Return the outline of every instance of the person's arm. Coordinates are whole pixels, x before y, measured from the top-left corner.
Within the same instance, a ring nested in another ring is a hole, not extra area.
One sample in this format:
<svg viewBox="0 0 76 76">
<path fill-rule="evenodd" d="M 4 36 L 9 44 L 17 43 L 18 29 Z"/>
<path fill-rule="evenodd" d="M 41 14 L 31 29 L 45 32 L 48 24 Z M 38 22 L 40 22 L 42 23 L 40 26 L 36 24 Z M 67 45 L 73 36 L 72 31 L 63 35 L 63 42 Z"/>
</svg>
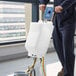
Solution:
<svg viewBox="0 0 76 76">
<path fill-rule="evenodd" d="M 76 0 L 65 0 L 59 5 L 64 9 L 62 10 L 66 10 L 72 6 L 76 1 Z"/>
<path fill-rule="evenodd" d="M 66 10 L 72 6 L 72 5 L 76 3 L 76 0 L 64 0 L 61 4 L 55 7 L 55 12 L 57 13 L 61 13 L 61 12 Z"/>
<path fill-rule="evenodd" d="M 50 1 L 48 0 L 39 0 L 40 5 L 41 4 L 45 4 L 45 5 Z"/>
<path fill-rule="evenodd" d="M 40 10 L 44 12 L 44 11 L 46 7 L 46 4 L 50 1 L 48 0 L 39 0 L 40 5 L 39 6 Z"/>
</svg>

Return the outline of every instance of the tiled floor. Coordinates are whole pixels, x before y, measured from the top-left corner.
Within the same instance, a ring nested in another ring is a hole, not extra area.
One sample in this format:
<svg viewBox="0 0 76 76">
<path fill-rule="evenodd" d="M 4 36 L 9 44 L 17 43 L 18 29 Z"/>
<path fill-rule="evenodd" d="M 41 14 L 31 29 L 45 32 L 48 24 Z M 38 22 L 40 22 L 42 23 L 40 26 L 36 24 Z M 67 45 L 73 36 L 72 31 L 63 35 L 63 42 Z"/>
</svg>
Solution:
<svg viewBox="0 0 76 76">
<path fill-rule="evenodd" d="M 13 72 L 18 71 L 25 71 L 28 66 L 33 62 L 33 59 L 31 58 L 22 58 L 24 59 L 13 60 L 8 62 L 0 63 L 0 76 L 9 76 L 7 75 L 12 76 L 11 74 L 13 74 Z M 61 69 L 61 65 L 59 61 L 56 53 L 54 52 L 52 53 L 50 53 L 45 56 L 45 61 L 46 67 L 45 65 L 46 71 L 46 75 L 49 76 L 57 76 L 57 72 Z M 35 67 L 36 68 L 37 67 L 39 66 L 38 63 L 37 63 Z M 75 76 L 76 74 L 76 69 L 75 71 Z M 38 73 L 37 76 L 40 76 L 38 74 L 40 73 Z M 38 68 L 37 68 L 37 72 L 38 72 Z"/>
<path fill-rule="evenodd" d="M 33 62 L 33 59 L 32 58 L 23 58 L 23 59 L 18 59 L 19 60 L 9 61 L 9 62 L 0 63 L 0 76 L 7 76 L 13 73 L 13 72 L 15 72 L 15 71 L 23 71 L 26 70 L 27 67 L 30 65 L 31 65 L 32 62 Z M 54 72 L 54 67 L 56 70 L 59 70 L 58 68 L 56 69 L 54 65 L 56 65 L 56 63 L 57 63 L 57 65 L 59 64 L 60 65 L 60 63 L 58 62 L 58 59 L 57 56 L 55 52 L 53 53 L 48 54 L 45 56 L 45 64 L 47 65 L 45 67 L 46 67 L 47 76 L 50 76 L 50 74 L 52 74 Z M 38 67 L 38 63 L 36 64 L 35 68 Z M 58 62 L 58 63 L 57 62 Z M 53 65 L 53 66 L 52 65 Z M 59 68 L 60 68 L 60 67 Z M 49 72 L 50 71 L 50 72 Z"/>
</svg>

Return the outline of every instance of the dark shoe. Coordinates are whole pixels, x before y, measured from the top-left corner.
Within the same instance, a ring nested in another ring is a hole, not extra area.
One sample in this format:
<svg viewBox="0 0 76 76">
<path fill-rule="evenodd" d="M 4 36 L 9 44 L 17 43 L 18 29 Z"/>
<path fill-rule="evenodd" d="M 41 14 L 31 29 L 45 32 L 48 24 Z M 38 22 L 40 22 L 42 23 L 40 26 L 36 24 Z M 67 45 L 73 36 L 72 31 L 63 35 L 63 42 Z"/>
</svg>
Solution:
<svg viewBox="0 0 76 76">
<path fill-rule="evenodd" d="M 64 72 L 63 67 L 60 72 L 59 71 L 57 76 L 64 76 Z"/>
</svg>

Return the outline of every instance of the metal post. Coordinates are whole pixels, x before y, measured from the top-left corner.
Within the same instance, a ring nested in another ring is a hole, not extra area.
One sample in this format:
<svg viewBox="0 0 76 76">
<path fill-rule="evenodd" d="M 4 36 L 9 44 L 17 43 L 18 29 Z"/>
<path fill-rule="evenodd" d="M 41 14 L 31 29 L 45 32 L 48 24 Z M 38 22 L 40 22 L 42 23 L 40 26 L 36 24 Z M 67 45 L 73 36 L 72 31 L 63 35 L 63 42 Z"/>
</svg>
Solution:
<svg viewBox="0 0 76 76">
<path fill-rule="evenodd" d="M 35 3 L 33 3 L 32 6 L 32 22 L 37 22 L 39 19 L 39 4 Z"/>
</svg>

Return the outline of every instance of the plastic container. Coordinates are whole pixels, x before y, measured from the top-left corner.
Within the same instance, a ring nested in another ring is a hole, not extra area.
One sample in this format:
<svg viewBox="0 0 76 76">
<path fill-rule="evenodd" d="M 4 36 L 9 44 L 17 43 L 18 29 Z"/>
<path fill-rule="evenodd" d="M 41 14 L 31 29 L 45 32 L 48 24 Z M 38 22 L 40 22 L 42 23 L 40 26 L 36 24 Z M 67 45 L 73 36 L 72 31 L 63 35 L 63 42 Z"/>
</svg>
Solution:
<svg viewBox="0 0 76 76">
<path fill-rule="evenodd" d="M 37 57 L 38 58 L 42 58 L 46 53 L 49 46 L 50 40 L 52 36 L 53 26 L 52 22 L 46 22 L 40 21 L 38 22 L 33 22 L 30 24 L 30 28 L 27 38 L 25 45 L 25 47 L 28 52 L 28 56 Z"/>
</svg>

